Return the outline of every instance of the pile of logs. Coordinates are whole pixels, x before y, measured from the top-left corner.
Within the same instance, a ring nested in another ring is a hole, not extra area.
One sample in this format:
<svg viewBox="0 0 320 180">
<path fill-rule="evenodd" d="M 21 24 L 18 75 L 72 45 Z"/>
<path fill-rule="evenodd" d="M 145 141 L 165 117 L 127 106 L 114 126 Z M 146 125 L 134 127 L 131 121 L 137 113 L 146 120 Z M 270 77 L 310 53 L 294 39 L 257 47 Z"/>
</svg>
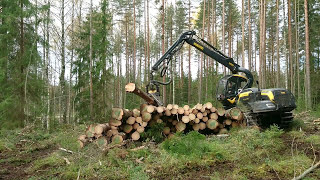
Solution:
<svg viewBox="0 0 320 180">
<path fill-rule="evenodd" d="M 198 131 L 205 134 L 226 134 L 231 127 L 246 126 L 244 119 L 244 115 L 239 108 L 233 108 L 228 110 L 213 107 L 212 103 L 209 102 L 205 104 L 198 104 L 191 108 L 187 105 L 180 107 L 175 104 L 169 104 L 165 107 L 161 106 L 157 107 L 152 105 L 142 104 L 139 109 L 134 109 L 130 111 L 126 109 L 118 108 L 113 108 L 111 118 L 108 123 L 91 125 L 87 129 L 86 134 L 79 137 L 80 146 L 82 147 L 89 142 L 95 142 L 100 147 L 104 147 L 110 142 L 117 144 L 121 144 L 126 139 L 130 139 L 134 141 L 142 140 L 140 134 L 146 131 L 156 123 L 163 123 L 164 127 L 163 130 L 163 136 L 167 137 L 171 137 L 174 133 L 179 132 Z"/>
</svg>

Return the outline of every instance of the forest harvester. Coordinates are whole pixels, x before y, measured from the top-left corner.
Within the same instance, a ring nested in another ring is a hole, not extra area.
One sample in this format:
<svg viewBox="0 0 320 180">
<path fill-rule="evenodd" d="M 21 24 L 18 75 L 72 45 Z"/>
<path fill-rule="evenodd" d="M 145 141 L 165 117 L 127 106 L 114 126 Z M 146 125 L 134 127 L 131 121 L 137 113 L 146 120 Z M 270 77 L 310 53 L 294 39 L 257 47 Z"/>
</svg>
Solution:
<svg viewBox="0 0 320 180">
<path fill-rule="evenodd" d="M 252 86 L 254 82 L 253 76 L 251 72 L 235 63 L 233 59 L 227 56 L 203 39 L 197 36 L 195 31 L 188 31 L 181 34 L 180 38 L 174 43 L 152 67 L 150 75 L 150 81 L 146 88 L 147 94 L 152 100 L 152 104 L 156 106 L 162 106 L 163 104 L 161 100 L 160 89 L 160 85 L 167 85 L 171 83 L 171 80 L 167 82 L 161 82 L 154 79 L 154 73 L 160 71 L 160 76 L 163 77 L 166 73 L 169 64 L 176 52 L 179 51 L 185 42 L 194 47 L 201 52 L 228 68 L 232 73 L 232 75 L 227 75 L 220 79 L 217 86 L 216 97 L 219 102 L 221 102 L 225 109 L 229 109 L 240 105 L 246 107 L 240 109 L 245 109 L 246 112 L 244 112 L 248 125 L 258 125 L 261 127 L 267 127 L 273 124 L 276 124 L 282 127 L 286 128 L 293 119 L 293 115 L 292 112 L 296 107 L 295 99 L 293 95 L 289 90 L 283 88 L 261 89 L 260 90 L 258 81 L 256 81 L 258 88 L 253 88 Z M 245 75 L 237 74 L 239 73 L 243 73 Z"/>
</svg>

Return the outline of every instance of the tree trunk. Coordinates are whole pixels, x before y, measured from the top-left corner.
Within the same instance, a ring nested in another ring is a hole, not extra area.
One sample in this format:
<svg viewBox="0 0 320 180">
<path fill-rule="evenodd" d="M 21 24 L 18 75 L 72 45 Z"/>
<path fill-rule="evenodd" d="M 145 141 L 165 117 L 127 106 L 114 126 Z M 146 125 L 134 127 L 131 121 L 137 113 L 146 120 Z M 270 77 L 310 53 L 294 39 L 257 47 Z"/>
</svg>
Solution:
<svg viewBox="0 0 320 180">
<path fill-rule="evenodd" d="M 166 53 L 165 52 L 165 29 L 164 24 L 165 20 L 164 22 L 165 16 L 165 0 L 162 0 L 162 38 L 161 36 L 162 42 L 162 54 Z M 163 104 L 166 105 L 166 86 L 163 86 Z M 163 78 L 163 82 L 167 81 L 166 80 L 166 76 L 164 74 Z M 167 62 L 163 62 L 164 64 Z"/>
<path fill-rule="evenodd" d="M 135 11 L 136 9 L 135 0 L 133 0 L 133 15 L 134 19 L 133 21 L 134 33 L 133 31 L 134 35 L 133 34 L 134 38 L 133 36 L 134 43 L 133 52 L 133 82 L 137 81 L 136 80 L 136 15 Z"/>
<path fill-rule="evenodd" d="M 291 25 L 292 27 L 291 22 L 291 0 L 289 0 L 287 1 L 288 7 L 288 35 L 289 51 L 289 63 L 290 79 L 290 91 L 294 94 L 295 94 L 294 89 L 294 79 L 293 75 L 294 77 L 293 65 L 292 48 L 292 32 Z"/>
<path fill-rule="evenodd" d="M 223 11 L 222 14 L 222 49 L 224 54 L 225 52 L 225 0 L 222 0 L 223 5 L 222 6 Z M 226 75 L 226 68 L 225 66 L 223 67 L 224 71 L 224 75 Z"/>
<path fill-rule="evenodd" d="M 244 15 L 244 0 L 242 0 L 242 16 L 241 14 L 242 18 L 242 67 L 245 67 L 245 50 L 244 46 L 245 48 L 245 44 L 244 29 L 245 24 Z"/>
<path fill-rule="evenodd" d="M 304 0 L 304 4 L 305 20 L 305 43 L 306 61 L 306 72 L 305 76 L 306 80 L 306 88 L 305 92 L 307 99 L 306 98 L 307 109 L 311 109 L 312 102 L 311 101 L 311 94 L 310 77 L 310 59 L 309 38 L 309 30 L 308 13 L 308 4 L 307 0 Z"/>
<path fill-rule="evenodd" d="M 191 102 L 191 83 L 192 82 L 191 75 L 191 46 L 188 46 L 188 104 L 192 103 Z M 189 19 L 189 23 L 188 26 L 190 31 L 191 29 L 191 1 L 189 0 L 189 6 L 188 17 L 189 15 L 188 21 Z"/>
<path fill-rule="evenodd" d="M 280 49 L 279 32 L 279 0 L 277 0 L 276 3 L 276 9 L 277 13 L 276 18 L 276 30 L 277 52 L 277 70 L 276 81 L 276 85 L 279 89 L 280 85 L 280 52 L 279 48 Z"/>
<path fill-rule="evenodd" d="M 296 39 L 295 45 L 296 51 L 295 49 L 296 53 L 296 64 L 297 84 L 296 84 L 298 92 L 297 99 L 300 99 L 301 95 L 300 88 L 300 70 L 299 53 L 299 37 L 298 33 L 300 32 L 298 32 L 299 26 L 299 19 L 297 19 L 297 11 L 298 13 L 298 18 L 299 16 L 299 0 L 298 2 L 295 0 L 295 41 Z M 298 4 L 298 12 L 297 9 L 297 2 Z"/>
<path fill-rule="evenodd" d="M 251 54 L 252 53 L 251 50 L 252 43 L 251 26 L 251 5 L 250 0 L 248 0 L 248 37 L 249 35 L 248 40 L 249 41 L 248 44 L 249 42 L 248 47 L 248 65 L 249 63 L 248 68 L 250 72 L 251 70 L 252 63 Z"/>
<path fill-rule="evenodd" d="M 92 68 L 93 64 L 92 53 L 93 49 L 92 48 L 92 16 L 93 10 L 92 5 L 93 7 L 92 0 L 90 2 L 90 26 L 89 43 L 90 47 L 89 52 L 89 58 L 90 68 L 89 66 L 90 70 L 89 69 L 90 73 L 90 120 L 93 121 L 93 102 L 94 104 L 93 99 L 93 89 L 92 72 Z"/>
</svg>

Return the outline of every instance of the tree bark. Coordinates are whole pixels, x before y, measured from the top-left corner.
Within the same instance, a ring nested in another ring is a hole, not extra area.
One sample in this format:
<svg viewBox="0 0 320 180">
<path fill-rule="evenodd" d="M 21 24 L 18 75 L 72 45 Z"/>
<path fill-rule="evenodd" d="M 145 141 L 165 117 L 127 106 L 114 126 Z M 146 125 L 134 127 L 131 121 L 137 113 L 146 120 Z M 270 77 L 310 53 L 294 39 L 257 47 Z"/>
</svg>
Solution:
<svg viewBox="0 0 320 180">
<path fill-rule="evenodd" d="M 93 88 L 92 71 L 93 62 L 92 57 L 92 50 L 93 52 L 92 45 L 92 16 L 93 10 L 92 5 L 93 7 L 92 0 L 90 2 L 90 26 L 89 43 L 90 48 L 89 51 L 89 58 L 90 64 L 89 69 L 90 67 L 89 71 L 90 75 L 90 120 L 93 121 L 93 102 L 94 104 L 93 99 Z"/>
<path fill-rule="evenodd" d="M 166 53 L 165 52 L 165 29 L 164 24 L 165 20 L 164 22 L 165 16 L 165 0 L 162 0 L 162 38 L 161 36 L 162 42 L 162 54 Z M 167 102 L 166 101 L 167 97 L 166 99 L 166 86 L 163 86 L 163 103 L 165 106 Z M 164 74 L 163 78 L 163 82 L 167 81 L 166 80 L 166 76 Z M 167 62 L 163 62 L 164 64 Z"/>
<path fill-rule="evenodd" d="M 223 11 L 222 14 L 222 49 L 224 54 L 225 52 L 225 0 L 222 0 L 223 5 L 222 6 Z M 224 71 L 224 75 L 226 75 L 226 67 L 223 67 Z"/>
<path fill-rule="evenodd" d="M 136 7 L 135 0 L 133 0 L 133 18 L 134 18 L 133 22 L 134 32 L 133 31 L 134 35 L 133 40 L 134 41 L 133 54 L 133 82 L 137 81 L 136 80 L 136 14 L 135 10 L 136 12 Z"/>
<path fill-rule="evenodd" d="M 245 67 L 245 49 L 244 46 L 245 48 L 245 43 L 244 28 L 245 24 L 244 15 L 244 0 L 242 0 L 242 16 L 241 14 L 242 18 L 242 67 Z"/>
<path fill-rule="evenodd" d="M 248 48 L 248 65 L 249 63 L 248 67 L 249 71 L 251 71 L 252 61 L 251 55 L 252 51 L 251 53 L 252 40 L 251 33 L 252 35 L 251 30 L 251 0 L 248 0 L 248 37 L 249 35 L 248 40 L 249 41 Z"/>
<path fill-rule="evenodd" d="M 191 81 L 192 83 L 191 74 L 191 46 L 188 46 L 188 104 L 190 104 L 191 100 Z M 188 25 L 190 31 L 191 29 L 191 1 L 189 0 L 189 6 L 188 17 L 189 23 Z"/>
<path fill-rule="evenodd" d="M 295 94 L 294 89 L 294 77 L 293 64 L 294 60 L 293 62 L 292 51 L 292 31 L 291 27 L 292 29 L 291 20 L 291 0 L 289 0 L 287 1 L 288 7 L 288 35 L 289 51 L 289 62 L 290 78 L 290 89 L 293 94 Z"/>
<path fill-rule="evenodd" d="M 311 104 L 312 106 L 311 99 L 311 94 L 310 77 L 310 59 L 309 38 L 309 27 L 308 10 L 308 1 L 306 0 L 304 0 L 304 4 L 305 22 L 305 43 L 306 61 L 306 72 L 305 76 L 306 80 L 306 89 L 305 91 L 307 99 L 306 98 L 307 109 L 311 109 Z"/>
<path fill-rule="evenodd" d="M 277 42 L 276 40 L 277 44 L 277 69 L 276 82 L 276 86 L 279 87 L 280 87 L 280 52 L 279 48 L 280 49 L 279 32 L 279 0 L 277 0 L 276 3 L 276 9 L 277 13 L 276 18 L 276 36 Z"/>
</svg>

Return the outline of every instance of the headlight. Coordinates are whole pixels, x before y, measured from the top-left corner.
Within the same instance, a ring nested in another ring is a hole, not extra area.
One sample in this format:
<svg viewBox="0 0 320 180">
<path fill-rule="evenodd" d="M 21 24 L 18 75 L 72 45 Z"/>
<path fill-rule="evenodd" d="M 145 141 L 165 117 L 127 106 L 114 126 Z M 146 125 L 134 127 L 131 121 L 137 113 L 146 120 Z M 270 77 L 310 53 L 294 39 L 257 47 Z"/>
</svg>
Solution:
<svg viewBox="0 0 320 180">
<path fill-rule="evenodd" d="M 265 105 L 269 108 L 275 108 L 275 105 L 272 103 L 268 103 Z"/>
</svg>

